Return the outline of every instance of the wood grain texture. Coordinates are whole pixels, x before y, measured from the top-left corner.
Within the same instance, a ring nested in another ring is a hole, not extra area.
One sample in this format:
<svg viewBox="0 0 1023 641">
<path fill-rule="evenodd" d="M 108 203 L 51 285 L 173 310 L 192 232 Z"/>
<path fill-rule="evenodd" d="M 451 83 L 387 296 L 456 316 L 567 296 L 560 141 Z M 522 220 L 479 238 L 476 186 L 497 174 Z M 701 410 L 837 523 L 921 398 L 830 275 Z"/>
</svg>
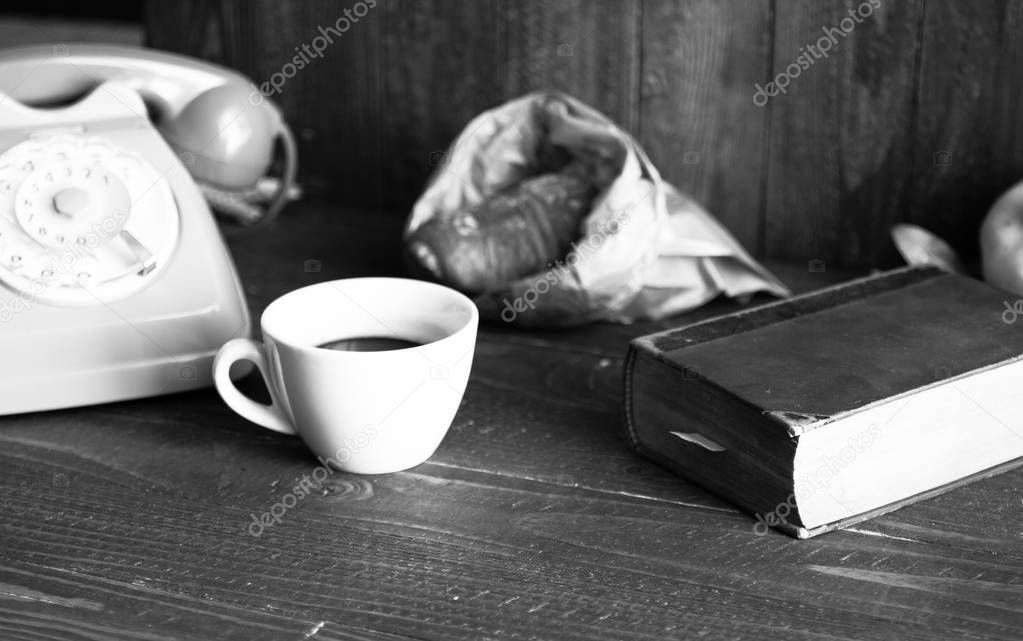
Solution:
<svg viewBox="0 0 1023 641">
<path fill-rule="evenodd" d="M 993 92 L 993 118 L 999 130 L 993 140 L 990 173 L 990 185 L 986 190 L 991 194 L 989 205 L 1005 189 L 1023 179 L 1023 99 L 1017 88 L 1018 69 L 1023 68 L 1023 38 L 1020 33 L 1023 26 L 1023 2 L 1005 2 L 999 24 L 1001 40 L 997 57 L 997 87 Z M 979 218 L 973 214 L 969 218 L 975 222 Z"/>
<path fill-rule="evenodd" d="M 387 176 L 379 170 L 390 157 L 383 145 L 384 120 L 380 46 L 383 2 L 374 7 L 360 3 L 367 10 L 361 18 L 352 13 L 351 4 L 321 0 L 290 4 L 260 0 L 253 2 L 221 2 L 147 3 L 148 45 L 208 59 L 239 69 L 259 86 L 271 82 L 268 98 L 280 105 L 298 138 L 301 182 L 312 195 L 332 194 L 351 204 L 374 209 L 382 209 Z"/>
<path fill-rule="evenodd" d="M 887 232 L 892 223 L 902 220 L 913 137 L 914 86 L 918 31 L 923 9 L 923 1 L 872 4 L 841 1 L 778 0 L 772 78 L 782 73 L 792 78 L 785 94 L 772 98 L 767 106 L 771 114 L 766 205 L 766 255 L 845 264 L 891 264 L 894 254 Z"/>
<path fill-rule="evenodd" d="M 659 0 L 643 4 L 641 105 L 639 137 L 642 144 L 666 179 L 701 202 L 755 255 L 762 255 L 763 199 L 769 110 L 753 104 L 754 83 L 763 83 L 770 73 L 773 25 L 773 2 L 769 0 L 719 2 L 708 0 L 681 3 Z"/>
<path fill-rule="evenodd" d="M 602 111 L 621 126 L 634 131 L 640 116 L 637 103 L 640 57 L 640 3 L 636 0 L 566 0 L 542 1 L 508 2 L 506 13 L 508 46 L 504 63 L 507 77 L 506 96 L 511 97 L 532 91 L 549 89 L 567 92 Z"/>
<path fill-rule="evenodd" d="M 449 0 L 410 0 L 351 3 L 323 0 L 289 4 L 269 1 L 208 3 L 194 0 L 179 4 L 147 3 L 149 45 L 214 60 L 242 70 L 259 84 L 286 70 L 288 76 L 271 98 L 280 104 L 299 136 L 302 180 L 311 193 L 333 197 L 350 206 L 406 214 L 431 174 L 442 162 L 445 149 L 475 115 L 515 96 L 539 89 L 565 90 L 602 109 L 630 128 L 637 124 L 638 2 L 576 0 L 466 3 Z M 305 45 L 311 45 L 358 4 L 368 8 L 367 14 L 330 42 L 302 69 L 285 68 Z"/>
<path fill-rule="evenodd" d="M 969 257 L 975 256 L 978 223 L 998 194 L 1023 176 L 1023 116 L 1016 84 L 1023 61 L 1023 1 L 997 0 L 976 5 L 946 0 L 883 2 L 849 32 L 762 108 L 753 105 L 756 84 L 764 86 L 798 60 L 828 29 L 837 27 L 863 4 L 855 0 L 771 0 L 525 1 L 382 0 L 304 69 L 285 82 L 276 96 L 300 137 L 302 181 L 308 192 L 348 205 L 404 216 L 442 159 L 444 150 L 475 114 L 529 91 L 550 88 L 566 91 L 595 106 L 638 135 L 665 176 L 706 205 L 758 257 L 822 261 L 826 268 L 898 265 L 888 232 L 893 223 L 906 220 L 932 229 Z M 351 7 L 337 0 L 294 3 L 186 0 L 178 3 L 147 2 L 148 41 L 151 45 L 224 62 L 263 82 L 281 72 L 300 46 L 308 44 Z"/>
<path fill-rule="evenodd" d="M 928 0 L 922 32 L 921 63 L 916 116 L 917 138 L 914 159 L 914 190 L 909 208 L 913 221 L 934 231 L 967 256 L 977 256 L 976 232 L 983 218 L 999 195 L 1023 177 L 1023 153 L 1019 147 L 1023 118 L 1018 87 L 1023 39 L 1018 28 L 1023 3 L 1011 0 L 966 5 L 945 0 Z"/>
<path fill-rule="evenodd" d="M 367 477 L 334 473 L 257 537 L 251 535 L 252 516 L 269 510 L 318 465 L 299 440 L 257 428 L 231 412 L 211 390 L 146 400 L 0 418 L 0 639 L 75 639 L 314 639 L 731 639 L 783 635 L 792 639 L 1018 639 L 1023 628 L 1023 552 L 1017 470 L 855 527 L 801 543 L 775 533 L 757 536 L 753 521 L 721 501 L 629 452 L 620 428 L 621 361 L 628 339 L 667 326 L 665 322 L 542 333 L 483 326 L 465 399 L 448 436 L 431 461 L 405 473 Z M 401 219 L 321 206 L 293 206 L 270 227 L 228 236 L 253 312 L 288 289 L 333 277 L 402 274 L 397 250 Z M 799 291 L 831 281 L 836 275 L 770 265 Z M 674 323 L 735 309 L 720 302 Z"/>
<path fill-rule="evenodd" d="M 379 52 L 383 58 L 381 80 L 384 97 L 382 105 L 382 138 L 387 159 L 379 169 L 388 188 L 387 197 L 380 205 L 390 211 L 407 213 L 432 173 L 443 167 L 446 151 L 456 136 L 478 113 L 501 103 L 507 94 L 502 68 L 506 60 L 507 33 L 509 26 L 503 18 L 505 3 L 479 3 L 429 2 L 421 0 L 380 3 L 384 27 Z"/>
</svg>

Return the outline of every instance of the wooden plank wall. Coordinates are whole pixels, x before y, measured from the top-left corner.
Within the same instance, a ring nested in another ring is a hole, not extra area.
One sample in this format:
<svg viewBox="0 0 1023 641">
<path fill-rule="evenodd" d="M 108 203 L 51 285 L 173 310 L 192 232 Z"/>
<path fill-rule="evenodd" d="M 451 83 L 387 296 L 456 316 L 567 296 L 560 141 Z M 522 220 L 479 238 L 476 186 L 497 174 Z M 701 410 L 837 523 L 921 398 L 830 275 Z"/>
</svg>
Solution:
<svg viewBox="0 0 1023 641">
<path fill-rule="evenodd" d="M 997 195 L 1023 176 L 1023 120 L 1019 85 L 1023 76 L 1023 0 L 872 0 L 861 7 L 860 0 L 493 0 L 376 0 L 363 18 L 302 71 L 286 82 L 278 98 L 301 137 L 303 181 L 311 191 L 347 205 L 405 216 L 448 143 L 475 113 L 533 89 L 552 88 L 566 91 L 599 108 L 636 134 L 666 177 L 707 205 L 755 255 L 846 267 L 887 266 L 897 263 L 887 232 L 893 222 L 911 221 L 936 231 L 968 256 L 975 255 L 978 224 Z M 295 52 L 359 1 L 189 0 L 172 3 L 149 2 L 146 10 L 150 45 L 224 62 L 263 82 L 280 69 Z M 764 85 L 808 55 L 807 47 L 843 24 L 855 26 L 791 80 L 786 93 L 756 105 L 754 84 Z M 852 24 L 849 11 L 862 11 Z"/>
</svg>

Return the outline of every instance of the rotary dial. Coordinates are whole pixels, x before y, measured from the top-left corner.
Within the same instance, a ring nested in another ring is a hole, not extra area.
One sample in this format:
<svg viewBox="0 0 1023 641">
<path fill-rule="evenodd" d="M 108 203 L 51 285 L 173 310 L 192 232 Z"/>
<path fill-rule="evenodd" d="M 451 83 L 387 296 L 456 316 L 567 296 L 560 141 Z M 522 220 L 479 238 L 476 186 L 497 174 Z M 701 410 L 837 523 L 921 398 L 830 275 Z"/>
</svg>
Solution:
<svg viewBox="0 0 1023 641">
<path fill-rule="evenodd" d="M 25 141 L 0 155 L 0 280 L 15 290 L 30 293 L 33 298 L 59 304 L 97 304 L 127 295 L 145 286 L 172 252 L 178 231 L 178 214 L 172 193 L 163 177 L 143 159 L 98 137 L 65 135 Z"/>
</svg>

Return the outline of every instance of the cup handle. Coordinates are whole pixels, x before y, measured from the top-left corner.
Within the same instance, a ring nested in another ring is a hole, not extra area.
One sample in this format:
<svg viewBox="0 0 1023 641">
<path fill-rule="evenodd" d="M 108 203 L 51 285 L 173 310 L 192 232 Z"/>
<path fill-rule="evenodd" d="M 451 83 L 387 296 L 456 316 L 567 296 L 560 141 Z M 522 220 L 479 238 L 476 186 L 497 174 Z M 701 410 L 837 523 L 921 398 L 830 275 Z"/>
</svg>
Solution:
<svg viewBox="0 0 1023 641">
<path fill-rule="evenodd" d="M 274 401 L 267 405 L 251 400 L 239 391 L 230 377 L 230 369 L 232 364 L 240 360 L 247 360 L 256 365 L 273 399 L 272 385 L 261 344 L 247 338 L 238 338 L 225 343 L 218 352 L 213 363 L 213 377 L 216 388 L 227 405 L 238 414 L 250 421 L 269 429 L 293 436 L 297 433 L 294 427 Z"/>
</svg>

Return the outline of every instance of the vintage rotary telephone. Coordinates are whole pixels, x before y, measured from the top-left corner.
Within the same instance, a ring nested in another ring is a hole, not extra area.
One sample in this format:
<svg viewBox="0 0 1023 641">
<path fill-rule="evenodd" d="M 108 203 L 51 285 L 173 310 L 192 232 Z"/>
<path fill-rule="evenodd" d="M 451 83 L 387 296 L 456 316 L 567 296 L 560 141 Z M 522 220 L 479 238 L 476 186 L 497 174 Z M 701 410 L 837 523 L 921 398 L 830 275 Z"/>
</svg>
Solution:
<svg viewBox="0 0 1023 641">
<path fill-rule="evenodd" d="M 295 174 L 295 143 L 278 110 L 243 76 L 228 69 L 180 56 L 138 48 L 71 44 L 0 50 L 0 355 L 7 366 L 0 371 L 0 414 L 82 405 L 178 391 L 209 385 L 211 359 L 224 341 L 250 333 L 250 319 L 238 277 L 197 181 L 208 191 L 227 193 L 251 187 L 269 171 L 277 139 L 284 150 L 284 174 L 265 216 L 273 217 L 284 203 Z"/>
</svg>

